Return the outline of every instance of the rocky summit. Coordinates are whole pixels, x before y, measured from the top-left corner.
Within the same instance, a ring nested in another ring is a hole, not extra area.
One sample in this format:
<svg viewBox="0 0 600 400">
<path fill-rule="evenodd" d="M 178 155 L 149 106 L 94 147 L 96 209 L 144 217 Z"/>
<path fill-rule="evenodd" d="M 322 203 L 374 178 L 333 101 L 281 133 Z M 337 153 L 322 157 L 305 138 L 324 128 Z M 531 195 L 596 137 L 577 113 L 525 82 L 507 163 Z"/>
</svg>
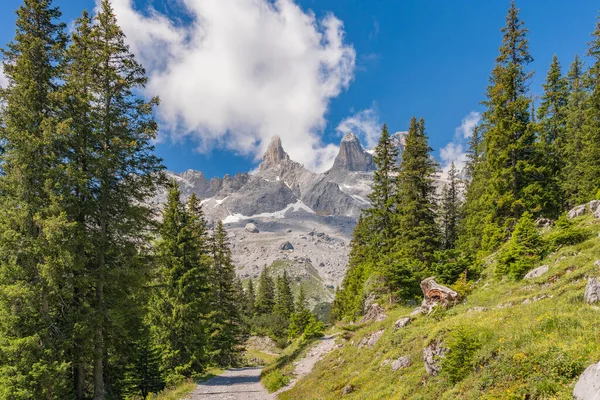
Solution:
<svg viewBox="0 0 600 400">
<path fill-rule="evenodd" d="M 331 169 L 324 173 L 318 174 L 310 171 L 301 164 L 291 159 L 284 149 L 281 139 L 277 136 L 273 137 L 256 172 L 207 179 L 202 172 L 191 170 L 181 173 L 167 172 L 168 177 L 178 183 L 185 198 L 195 193 L 202 201 L 204 211 L 209 222 L 223 221 L 230 235 L 234 260 L 238 268 L 238 275 L 244 279 L 258 277 L 261 271 L 279 261 L 284 261 L 287 269 L 293 269 L 293 274 L 297 279 L 313 282 L 311 292 L 315 297 L 312 302 L 331 302 L 333 294 L 332 288 L 340 284 L 345 272 L 348 257 L 351 234 L 361 210 L 369 206 L 368 195 L 371 190 L 375 166 L 372 154 L 365 150 L 356 136 L 350 133 L 341 140 L 339 152 Z M 404 143 L 400 132 L 394 136 L 401 154 Z M 158 193 L 156 201 L 160 206 L 166 199 L 166 193 Z"/>
</svg>

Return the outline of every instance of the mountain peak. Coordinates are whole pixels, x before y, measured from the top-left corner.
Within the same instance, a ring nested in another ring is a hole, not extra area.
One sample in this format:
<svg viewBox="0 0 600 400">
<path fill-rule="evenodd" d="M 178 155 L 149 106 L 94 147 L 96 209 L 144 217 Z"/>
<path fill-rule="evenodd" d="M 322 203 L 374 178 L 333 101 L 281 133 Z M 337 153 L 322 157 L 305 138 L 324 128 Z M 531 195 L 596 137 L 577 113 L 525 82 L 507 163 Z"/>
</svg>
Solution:
<svg viewBox="0 0 600 400">
<path fill-rule="evenodd" d="M 266 151 L 263 156 L 262 161 L 259 168 L 261 171 L 270 168 L 268 167 L 279 165 L 282 161 L 286 161 L 290 159 L 288 154 L 283 149 L 280 137 L 276 135 L 272 138 L 270 143 Z"/>
<path fill-rule="evenodd" d="M 334 162 L 332 169 L 340 170 L 365 172 L 374 170 L 375 166 L 373 162 L 373 158 L 369 153 L 365 151 L 357 137 L 352 133 L 350 132 L 345 134 L 341 141 L 339 152 Z"/>
</svg>

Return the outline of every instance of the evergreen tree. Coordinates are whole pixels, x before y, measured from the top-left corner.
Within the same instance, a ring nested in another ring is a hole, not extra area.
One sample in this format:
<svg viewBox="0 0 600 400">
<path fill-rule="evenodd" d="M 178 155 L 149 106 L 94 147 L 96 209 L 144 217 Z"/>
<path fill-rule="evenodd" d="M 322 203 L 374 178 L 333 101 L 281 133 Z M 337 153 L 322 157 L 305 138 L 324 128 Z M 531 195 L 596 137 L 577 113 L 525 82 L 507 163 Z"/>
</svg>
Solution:
<svg viewBox="0 0 600 400">
<path fill-rule="evenodd" d="M 60 165 L 65 154 L 61 152 L 58 113 L 59 67 L 64 56 L 65 43 L 64 24 L 59 23 L 60 13 L 50 0 L 27 0 L 17 9 L 16 33 L 14 39 L 3 52 L 4 72 L 8 80 L 8 86 L 0 91 L 2 107 L 0 138 L 2 149 L 0 156 L 0 228 L 3 233 L 0 238 L 0 371 L 0 397 L 14 399 L 45 398 L 66 398 L 70 392 L 70 375 L 68 355 L 71 345 L 69 311 L 62 307 L 72 301 L 72 291 L 68 278 L 74 268 L 70 243 L 73 227 L 66 218 L 61 198 L 62 169 Z"/>
<path fill-rule="evenodd" d="M 383 252 L 393 234 L 393 213 L 395 205 L 395 184 L 397 172 L 397 161 L 398 151 L 392 142 L 386 124 L 383 125 L 378 144 L 375 149 L 374 162 L 376 166 L 372 191 L 368 196 L 372 206 L 365 211 L 365 223 L 369 223 L 372 237 L 371 242 L 376 243 L 380 253 Z"/>
<path fill-rule="evenodd" d="M 236 274 L 231 258 L 231 251 L 226 232 L 221 221 L 218 221 L 217 226 L 213 231 L 212 242 L 212 254 L 213 258 L 212 273 L 212 292 L 211 296 L 213 300 L 211 318 L 210 348 L 212 360 L 219 365 L 225 366 L 235 364 L 237 353 L 237 346 L 240 342 L 241 328 L 241 321 L 239 297 L 235 289 Z"/>
<path fill-rule="evenodd" d="M 502 29 L 503 39 L 486 94 L 487 98 L 483 103 L 487 108 L 483 115 L 482 125 L 485 127 L 482 146 L 485 159 L 484 173 L 474 175 L 474 180 L 484 180 L 471 183 L 484 191 L 478 196 L 467 200 L 481 203 L 467 207 L 477 212 L 485 221 L 479 220 L 479 226 L 467 232 L 468 237 L 481 236 L 481 246 L 485 252 L 497 247 L 508 235 L 523 212 L 529 209 L 536 213 L 542 212 L 549 191 L 543 186 L 543 169 L 536 154 L 536 137 L 530 110 L 531 101 L 528 92 L 528 84 L 532 74 L 526 70 L 527 65 L 533 61 L 528 49 L 527 30 L 518 15 L 519 12 L 513 1 L 506 17 L 506 26 Z M 477 219 L 470 215 L 469 220 Z"/>
<path fill-rule="evenodd" d="M 564 161 L 564 165 L 561 172 L 561 185 L 565 198 L 565 208 L 569 208 L 582 203 L 586 201 L 589 197 L 583 180 L 585 165 L 582 160 L 585 149 L 584 131 L 583 127 L 585 122 L 585 114 L 588 103 L 589 93 L 585 85 L 583 63 L 577 55 L 571 65 L 566 78 L 569 92 L 568 100 L 566 108 L 566 125 L 564 138 L 559 142 L 561 155 Z"/>
<path fill-rule="evenodd" d="M 160 239 L 156 246 L 159 266 L 159 274 L 156 291 L 151 306 L 150 318 L 152 325 L 152 333 L 162 358 L 162 372 L 167 383 L 172 384 L 183 378 L 188 378 L 197 373 L 202 372 L 206 365 L 208 340 L 205 316 L 208 305 L 208 277 L 211 260 L 204 252 L 202 239 L 204 235 L 202 231 L 204 223 L 200 221 L 197 209 L 199 203 L 192 197 L 186 210 L 180 199 L 181 194 L 177 183 L 173 182 L 169 185 L 168 199 L 163 212 L 163 219 L 160 230 Z"/>
<path fill-rule="evenodd" d="M 289 337 L 292 339 L 301 336 L 305 329 L 310 323 L 314 318 L 308 307 L 308 302 L 306 298 L 304 289 L 303 285 L 300 285 L 299 293 L 298 294 L 295 305 L 295 311 L 292 315 L 290 320 L 289 333 Z"/>
<path fill-rule="evenodd" d="M 255 307 L 256 297 L 254 287 L 251 278 L 248 282 L 247 288 L 245 292 L 246 294 L 246 304 L 245 311 L 246 309 L 246 314 L 248 317 L 252 317 L 255 313 Z"/>
<path fill-rule="evenodd" d="M 274 307 L 274 312 L 280 315 L 288 322 L 294 311 L 294 300 L 290 284 L 290 282 L 287 273 L 284 269 L 284 273 L 277 278 L 277 300 Z"/>
<path fill-rule="evenodd" d="M 449 249 L 453 249 L 458 239 L 458 227 L 460 220 L 460 212 L 459 183 L 458 173 L 453 162 L 452 161 L 448 174 L 448 183 L 443 185 L 441 200 L 440 217 L 442 236 L 442 248 L 447 250 Z"/>
<path fill-rule="evenodd" d="M 260 315 L 270 314 L 273 310 L 275 302 L 275 292 L 274 283 L 272 279 L 268 274 L 267 270 L 265 268 L 261 273 L 258 286 L 255 305 L 256 313 Z"/>
<path fill-rule="evenodd" d="M 564 163 L 561 154 L 560 143 L 565 139 L 566 113 L 566 108 L 568 97 L 568 89 L 566 79 L 562 76 L 559 61 L 555 54 L 552 62 L 547 77 L 541 102 L 537 112 L 539 139 L 538 150 L 539 164 L 543 166 L 543 184 L 549 192 L 546 197 L 546 202 L 542 206 L 542 214 L 551 217 L 555 217 L 562 211 L 563 197 L 560 191 L 560 172 Z"/>
</svg>

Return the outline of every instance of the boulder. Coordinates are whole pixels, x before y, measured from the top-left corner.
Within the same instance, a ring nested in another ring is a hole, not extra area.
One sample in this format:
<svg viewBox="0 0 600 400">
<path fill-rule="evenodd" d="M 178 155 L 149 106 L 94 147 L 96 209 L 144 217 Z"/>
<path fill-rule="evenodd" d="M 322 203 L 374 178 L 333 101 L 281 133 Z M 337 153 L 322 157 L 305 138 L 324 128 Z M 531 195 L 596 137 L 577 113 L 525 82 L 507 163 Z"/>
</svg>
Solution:
<svg viewBox="0 0 600 400">
<path fill-rule="evenodd" d="M 370 348 L 374 346 L 383 334 L 385 332 L 384 330 L 380 330 L 368 336 L 366 336 L 362 339 L 361 340 L 358 345 L 359 348 L 365 347 L 365 346 Z"/>
<path fill-rule="evenodd" d="M 600 299 L 600 282 L 595 278 L 589 278 L 586 286 L 584 295 L 584 299 L 586 303 L 591 304 L 597 303 Z"/>
<path fill-rule="evenodd" d="M 585 215 L 587 211 L 586 208 L 587 208 L 585 204 L 574 207 L 567 214 L 568 219 L 572 219 L 581 216 Z"/>
<path fill-rule="evenodd" d="M 548 228 L 553 226 L 554 224 L 554 223 L 551 219 L 545 218 L 540 218 L 535 221 L 535 223 L 537 228 Z"/>
<path fill-rule="evenodd" d="M 424 297 L 421 308 L 429 313 L 434 307 L 439 306 L 446 308 L 448 308 L 457 304 L 460 298 L 459 294 L 453 290 L 436 282 L 434 277 L 430 277 L 423 280 L 420 284 Z"/>
<path fill-rule="evenodd" d="M 259 231 L 257 227 L 254 223 L 247 223 L 245 227 L 245 231 L 249 232 L 250 233 L 259 233 Z"/>
<path fill-rule="evenodd" d="M 409 357 L 407 356 L 403 356 L 401 357 L 400 357 L 396 360 L 392 362 L 391 367 L 393 372 L 394 372 L 400 369 L 408 367 L 411 365 L 411 361 Z"/>
<path fill-rule="evenodd" d="M 542 265 L 542 266 L 536 268 L 528 272 L 524 277 L 524 279 L 534 279 L 539 277 L 548 272 L 550 266 L 546 265 Z"/>
<path fill-rule="evenodd" d="M 387 317 L 387 316 L 384 309 L 376 303 L 372 303 L 367 312 L 363 317 L 361 320 L 361 323 L 370 322 L 370 321 L 374 321 L 376 322 L 381 321 Z"/>
<path fill-rule="evenodd" d="M 573 391 L 573 398 L 576 400 L 600 400 L 600 362 L 590 366 L 583 372 L 576 384 Z"/>
<path fill-rule="evenodd" d="M 294 250 L 294 246 L 288 241 L 286 241 L 286 242 L 280 245 L 279 250 L 285 251 L 288 250 Z"/>
<path fill-rule="evenodd" d="M 354 390 L 354 386 L 352 385 L 346 385 L 342 390 L 342 395 L 347 395 L 353 392 Z"/>
<path fill-rule="evenodd" d="M 441 371 L 441 360 L 445 355 L 448 351 L 448 349 L 442 347 L 441 342 L 436 340 L 431 342 L 427 347 L 423 349 L 423 359 L 426 372 L 430 375 L 434 376 L 438 375 Z"/>
<path fill-rule="evenodd" d="M 394 327 L 395 330 L 405 327 L 410 324 L 410 322 L 413 320 L 409 317 L 403 317 L 405 318 L 401 318 L 395 322 Z"/>
</svg>

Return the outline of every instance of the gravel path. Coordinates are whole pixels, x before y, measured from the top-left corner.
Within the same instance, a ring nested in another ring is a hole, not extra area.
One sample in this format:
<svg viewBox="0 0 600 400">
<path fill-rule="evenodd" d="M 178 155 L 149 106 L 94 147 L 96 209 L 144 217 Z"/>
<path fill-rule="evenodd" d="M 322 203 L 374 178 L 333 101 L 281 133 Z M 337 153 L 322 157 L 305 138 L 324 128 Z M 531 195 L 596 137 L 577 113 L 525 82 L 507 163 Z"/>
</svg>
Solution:
<svg viewBox="0 0 600 400">
<path fill-rule="evenodd" d="M 268 393 L 260 382 L 260 375 L 263 368 L 239 368 L 226 370 L 223 374 L 198 385 L 198 387 L 186 398 L 189 400 L 198 400 L 202 399 L 213 400 L 271 400 L 277 398 L 273 395 Z"/>
</svg>

